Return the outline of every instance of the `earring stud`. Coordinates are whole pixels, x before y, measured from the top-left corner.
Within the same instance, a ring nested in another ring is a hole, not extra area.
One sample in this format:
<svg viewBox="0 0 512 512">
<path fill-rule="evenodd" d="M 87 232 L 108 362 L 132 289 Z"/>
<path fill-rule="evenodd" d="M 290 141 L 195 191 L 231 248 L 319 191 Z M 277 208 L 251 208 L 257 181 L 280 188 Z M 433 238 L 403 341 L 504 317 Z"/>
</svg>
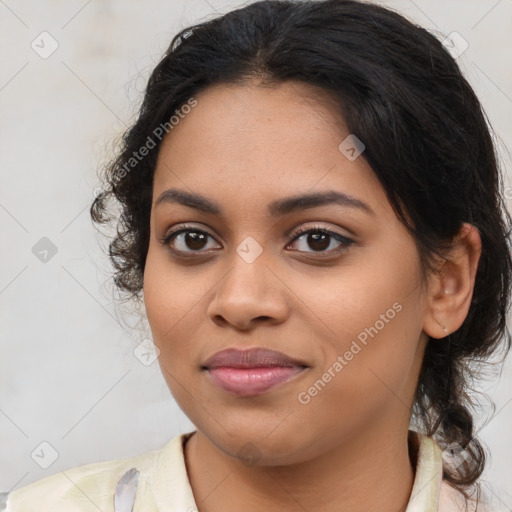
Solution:
<svg viewBox="0 0 512 512">
<path fill-rule="evenodd" d="M 436 319 L 436 320 L 438 323 L 442 328 L 444 332 L 447 332 L 447 328 L 444 326 Z"/>
</svg>

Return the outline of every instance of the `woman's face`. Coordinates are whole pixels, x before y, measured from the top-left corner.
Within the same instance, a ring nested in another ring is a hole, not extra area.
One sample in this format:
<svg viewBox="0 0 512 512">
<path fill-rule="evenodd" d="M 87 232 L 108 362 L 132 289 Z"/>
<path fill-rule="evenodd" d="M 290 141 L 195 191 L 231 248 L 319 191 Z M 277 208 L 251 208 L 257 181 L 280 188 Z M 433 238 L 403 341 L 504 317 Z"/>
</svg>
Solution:
<svg viewBox="0 0 512 512">
<path fill-rule="evenodd" d="M 154 181 L 150 242 L 144 276 L 144 302 L 163 374 L 176 401 L 202 434 L 227 455 L 248 455 L 265 464 L 276 465 L 304 461 L 357 437 L 369 439 L 376 432 L 390 432 L 408 428 L 412 402 L 427 337 L 423 331 L 427 303 L 420 283 L 419 259 L 414 241 L 394 213 L 381 186 L 365 159 L 352 150 L 349 135 L 326 108 L 303 99 L 311 89 L 304 84 L 288 82 L 275 88 L 222 85 L 211 87 L 196 97 L 197 105 L 171 129 L 160 150 Z M 278 351 L 298 364 L 268 369 L 204 369 L 206 363 L 215 353 L 231 347 L 240 350 L 259 348 Z M 200 209 L 168 196 L 157 204 L 159 197 L 170 189 L 199 196 L 218 207 Z M 347 194 L 353 200 L 288 202 L 290 198 L 322 193 Z M 183 228 L 189 230 L 162 242 L 166 235 Z"/>
</svg>

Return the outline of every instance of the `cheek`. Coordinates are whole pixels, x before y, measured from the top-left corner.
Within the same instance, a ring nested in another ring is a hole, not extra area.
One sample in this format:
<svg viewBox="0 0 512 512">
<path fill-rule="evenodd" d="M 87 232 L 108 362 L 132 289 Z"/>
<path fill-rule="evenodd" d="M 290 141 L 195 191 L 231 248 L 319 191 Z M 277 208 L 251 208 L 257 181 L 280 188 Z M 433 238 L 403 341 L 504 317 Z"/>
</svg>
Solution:
<svg viewBox="0 0 512 512">
<path fill-rule="evenodd" d="M 318 347 L 323 349 L 321 362 L 306 384 L 304 402 L 310 398 L 314 416 L 326 414 L 339 422 L 348 409 L 362 418 L 378 410 L 390 401 L 409 401 L 411 389 L 414 385 L 415 366 L 421 358 L 418 349 L 422 323 L 422 303 L 417 291 L 419 276 L 415 251 L 413 247 L 402 247 L 401 259 L 397 260 L 398 255 L 391 250 L 379 252 L 378 261 L 362 261 L 340 270 L 339 276 L 330 276 L 320 280 L 302 281 L 302 286 L 296 285 L 297 295 L 311 297 L 308 315 L 318 328 Z"/>
<path fill-rule="evenodd" d="M 350 319 L 350 329 L 338 316 L 338 330 L 343 332 L 335 344 L 326 346 L 324 361 L 298 391 L 295 410 L 302 424 L 309 424 L 322 429 L 324 440 L 314 440 L 319 450 L 326 447 L 334 440 L 361 429 L 363 425 L 378 424 L 385 418 L 402 417 L 407 421 L 408 409 L 415 387 L 415 370 L 420 359 L 416 349 L 418 336 L 411 327 L 408 315 L 415 312 L 402 305 L 402 309 L 380 308 L 372 304 L 369 312 L 388 312 L 388 323 L 373 314 L 361 314 Z"/>
<path fill-rule="evenodd" d="M 414 325 L 419 322 L 420 302 L 416 292 L 419 276 L 413 259 L 404 261 L 398 266 L 391 252 L 388 259 L 380 253 L 380 257 L 375 262 L 372 254 L 350 262 L 334 273 L 331 268 L 325 275 L 316 274 L 293 280 L 294 291 L 302 300 L 297 305 L 303 312 L 305 319 L 315 330 L 327 348 L 341 354 L 349 349 L 353 340 L 358 340 L 363 344 L 372 340 L 379 340 L 380 346 L 390 343 L 400 343 L 398 338 L 407 339 L 407 334 L 404 330 L 409 324 Z"/>
<path fill-rule="evenodd" d="M 158 363 L 162 374 L 171 393 L 182 408 L 181 389 L 190 387 L 184 371 L 190 364 L 184 364 L 190 357 L 189 351 L 193 345 L 186 341 L 193 339 L 184 333 L 187 317 L 187 307 L 189 303 L 186 292 L 188 288 L 182 283 L 183 279 L 179 277 L 179 272 L 169 272 L 169 264 L 154 256 L 149 250 L 144 275 L 144 302 L 149 325 L 151 330 L 153 340 L 159 351 Z"/>
<path fill-rule="evenodd" d="M 146 313 L 153 337 L 154 342 L 160 350 L 162 355 L 169 351 L 172 340 L 176 338 L 176 333 L 180 327 L 180 320 L 185 313 L 188 303 L 186 290 L 190 288 L 185 286 L 180 272 L 173 270 L 169 261 L 162 254 L 166 251 L 155 250 L 150 247 L 148 252 L 144 275 L 144 302 Z"/>
<path fill-rule="evenodd" d="M 186 369 L 195 363 L 197 346 L 194 342 L 201 324 L 200 318 L 204 319 L 205 311 L 205 301 L 211 285 L 206 274 L 198 272 L 197 268 L 191 267 L 187 268 L 173 264 L 166 252 L 159 249 L 154 250 L 150 248 L 148 252 L 144 276 L 144 301 L 146 313 L 154 342 L 160 351 L 159 362 L 165 376 L 170 372 L 174 375 L 184 374 Z M 190 364 L 184 365 L 187 360 Z"/>
<path fill-rule="evenodd" d="M 192 289 L 184 272 L 173 265 L 168 254 L 160 248 L 155 248 L 151 243 L 147 256 L 144 274 L 144 302 L 148 320 L 155 338 L 155 343 L 164 343 L 168 336 L 172 337 L 175 327 L 179 325 L 179 321 L 191 306 L 189 304 L 192 300 L 187 291 Z"/>
</svg>

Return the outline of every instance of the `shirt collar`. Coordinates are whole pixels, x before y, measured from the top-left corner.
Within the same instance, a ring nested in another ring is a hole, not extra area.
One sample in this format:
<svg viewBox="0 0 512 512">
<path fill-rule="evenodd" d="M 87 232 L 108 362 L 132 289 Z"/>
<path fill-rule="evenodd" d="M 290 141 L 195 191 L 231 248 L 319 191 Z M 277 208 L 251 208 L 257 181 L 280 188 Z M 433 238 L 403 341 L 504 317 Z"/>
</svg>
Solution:
<svg viewBox="0 0 512 512">
<path fill-rule="evenodd" d="M 188 477 L 185 463 L 184 448 L 185 443 L 196 431 L 176 436 L 161 450 L 155 462 L 155 466 L 149 478 L 149 483 L 158 511 L 173 512 L 192 512 L 198 510 L 194 500 L 192 489 Z"/>
<path fill-rule="evenodd" d="M 168 512 L 189 512 L 198 511 L 186 469 L 184 453 L 184 444 L 196 431 L 176 436 L 161 449 L 155 461 L 155 465 L 149 477 L 149 487 L 158 510 Z M 406 512 L 438 512 L 442 478 L 442 451 L 432 438 L 414 431 L 409 430 L 409 442 L 413 444 L 416 455 L 416 467 L 414 481 Z"/>
<path fill-rule="evenodd" d="M 413 443 L 416 449 L 416 466 L 414 482 L 408 505 L 405 512 L 438 512 L 439 506 L 439 497 L 441 489 L 443 470 L 442 450 L 435 442 L 432 438 L 414 431 L 410 429 L 409 434 L 410 443 Z"/>
</svg>

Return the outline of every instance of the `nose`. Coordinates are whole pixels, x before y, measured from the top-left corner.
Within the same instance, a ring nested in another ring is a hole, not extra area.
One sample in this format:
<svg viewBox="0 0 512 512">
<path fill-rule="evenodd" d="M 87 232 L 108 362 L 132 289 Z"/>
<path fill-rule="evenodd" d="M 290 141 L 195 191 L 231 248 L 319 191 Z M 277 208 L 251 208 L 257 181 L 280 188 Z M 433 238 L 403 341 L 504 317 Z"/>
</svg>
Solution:
<svg viewBox="0 0 512 512">
<path fill-rule="evenodd" d="M 289 314 L 289 302 L 287 298 L 287 288 L 282 280 L 270 266 L 266 258 L 262 254 L 253 261 L 245 259 L 238 254 L 234 254 L 233 263 L 231 267 L 217 285 L 217 289 L 207 309 L 207 313 L 212 322 L 220 326 L 230 325 L 239 330 L 249 330 L 259 323 L 277 324 L 285 321 Z"/>
</svg>

